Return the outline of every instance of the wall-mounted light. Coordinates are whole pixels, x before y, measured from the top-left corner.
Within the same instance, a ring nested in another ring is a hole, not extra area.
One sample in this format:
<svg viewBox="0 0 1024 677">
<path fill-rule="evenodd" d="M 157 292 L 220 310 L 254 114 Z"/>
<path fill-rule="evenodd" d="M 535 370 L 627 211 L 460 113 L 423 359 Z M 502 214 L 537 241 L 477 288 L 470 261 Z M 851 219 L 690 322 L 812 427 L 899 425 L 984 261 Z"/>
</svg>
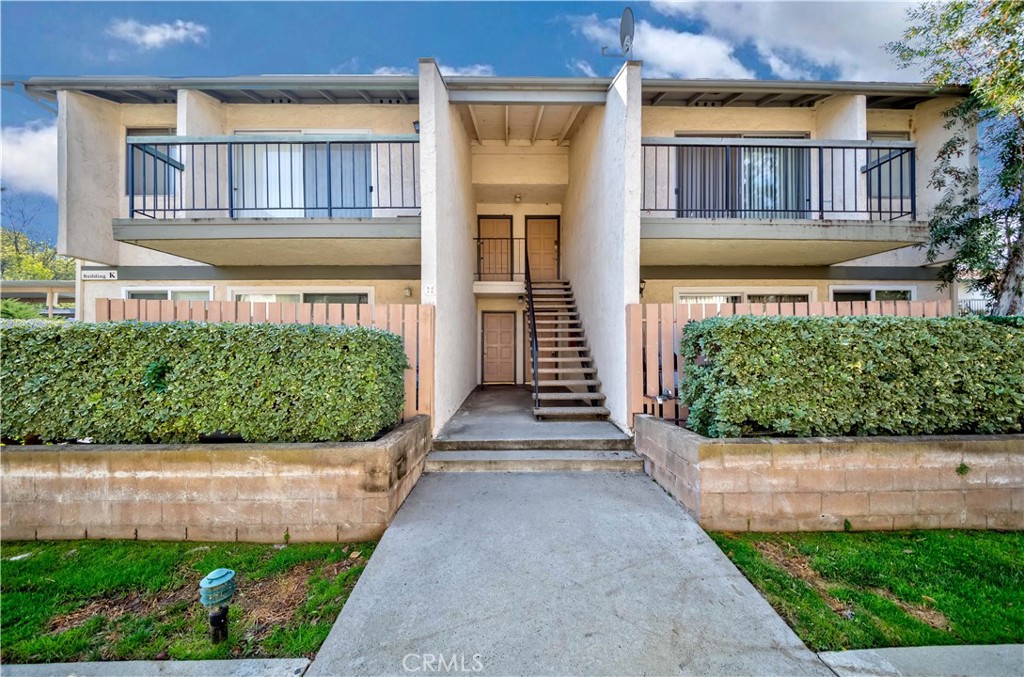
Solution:
<svg viewBox="0 0 1024 677">
<path fill-rule="evenodd" d="M 420 124 L 419 120 L 415 120 L 412 124 L 413 124 L 414 132 L 417 134 L 421 133 L 420 132 Z"/>
<path fill-rule="evenodd" d="M 525 301 L 525 297 L 523 295 L 519 295 L 517 298 L 517 300 L 518 304 L 522 305 Z"/>
<path fill-rule="evenodd" d="M 522 200 L 522 194 L 518 192 L 514 195 L 514 202 L 519 204 Z"/>
<path fill-rule="evenodd" d="M 412 295 L 412 289 L 410 286 L 406 286 L 403 291 L 404 296 L 407 297 L 411 297 Z"/>
<path fill-rule="evenodd" d="M 642 298 L 645 290 L 646 284 L 646 280 L 642 279 L 641 278 L 639 285 L 639 289 L 640 297 Z"/>
</svg>

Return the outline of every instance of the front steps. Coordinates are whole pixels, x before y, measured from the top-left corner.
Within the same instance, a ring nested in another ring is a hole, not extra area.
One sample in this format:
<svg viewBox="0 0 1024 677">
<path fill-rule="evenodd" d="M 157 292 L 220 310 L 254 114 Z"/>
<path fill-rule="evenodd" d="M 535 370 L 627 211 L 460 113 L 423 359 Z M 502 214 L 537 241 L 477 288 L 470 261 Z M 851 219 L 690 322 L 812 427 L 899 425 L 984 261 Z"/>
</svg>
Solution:
<svg viewBox="0 0 1024 677">
<path fill-rule="evenodd" d="M 605 397 L 600 391 L 600 383 L 589 348 L 586 344 L 585 334 L 569 282 L 565 280 L 533 282 L 530 286 L 530 296 L 537 326 L 528 328 L 537 336 L 538 354 L 537 369 L 533 376 L 538 385 L 537 400 L 533 409 L 534 415 L 541 419 L 606 419 L 610 413 L 604 405 Z"/>
<path fill-rule="evenodd" d="M 431 452 L 425 460 L 425 472 L 585 472 L 600 471 L 643 472 L 643 460 L 632 451 L 564 450 L 472 450 L 468 451 Z"/>
</svg>

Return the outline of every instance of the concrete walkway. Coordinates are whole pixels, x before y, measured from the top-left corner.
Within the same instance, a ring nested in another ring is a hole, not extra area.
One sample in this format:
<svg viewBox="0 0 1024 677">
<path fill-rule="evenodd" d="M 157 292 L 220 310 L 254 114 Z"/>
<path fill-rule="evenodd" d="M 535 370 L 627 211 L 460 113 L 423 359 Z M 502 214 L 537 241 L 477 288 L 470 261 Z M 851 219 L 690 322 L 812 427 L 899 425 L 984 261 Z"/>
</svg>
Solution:
<svg viewBox="0 0 1024 677">
<path fill-rule="evenodd" d="M 384 537 L 307 675 L 396 674 L 437 671 L 438 660 L 458 662 L 455 669 L 495 675 L 536 674 L 798 674 L 829 675 L 833 674 L 799 639 L 686 513 L 645 475 L 631 473 L 453 473 L 424 475 Z"/>
<path fill-rule="evenodd" d="M 970 646 L 948 646 L 893 648 L 836 652 L 824 652 L 818 655 L 839 677 L 880 677 L 884 676 L 949 677 L 972 675 L 991 677 L 1019 677 L 1024 674 L 1024 645 Z"/>
<path fill-rule="evenodd" d="M 310 663 L 307 658 L 294 659 L 253 659 L 190 661 L 145 661 L 89 662 L 54 664 L 44 664 L 2 665 L 2 677 L 147 677 L 154 676 L 177 677 L 301 677 Z"/>
</svg>

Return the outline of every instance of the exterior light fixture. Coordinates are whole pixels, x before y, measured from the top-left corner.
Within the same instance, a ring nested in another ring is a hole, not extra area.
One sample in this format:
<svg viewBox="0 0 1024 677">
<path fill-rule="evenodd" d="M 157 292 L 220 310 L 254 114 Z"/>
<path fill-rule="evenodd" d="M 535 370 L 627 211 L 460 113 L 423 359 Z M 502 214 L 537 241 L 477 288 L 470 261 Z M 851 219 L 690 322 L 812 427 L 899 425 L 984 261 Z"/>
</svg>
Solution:
<svg viewBox="0 0 1024 677">
<path fill-rule="evenodd" d="M 420 132 L 420 125 L 419 120 L 415 120 L 412 124 L 413 124 L 414 132 L 417 134 L 421 133 Z"/>
<path fill-rule="evenodd" d="M 522 200 L 522 194 L 518 192 L 514 195 L 514 202 L 519 204 Z"/>
<path fill-rule="evenodd" d="M 412 289 L 410 286 L 406 286 L 403 291 L 404 296 L 407 297 L 411 297 L 412 295 Z"/>
<path fill-rule="evenodd" d="M 208 608 L 212 642 L 216 644 L 226 640 L 228 635 L 228 611 L 230 601 L 236 590 L 235 573 L 232 569 L 218 568 L 202 579 L 199 585 L 200 591 L 200 602 Z"/>
<path fill-rule="evenodd" d="M 519 295 L 517 298 L 517 300 L 518 304 L 522 305 L 525 301 L 525 297 L 523 295 Z"/>
<path fill-rule="evenodd" d="M 646 285 L 646 280 L 642 279 L 641 278 L 639 285 L 639 292 L 641 297 L 643 297 Z"/>
</svg>

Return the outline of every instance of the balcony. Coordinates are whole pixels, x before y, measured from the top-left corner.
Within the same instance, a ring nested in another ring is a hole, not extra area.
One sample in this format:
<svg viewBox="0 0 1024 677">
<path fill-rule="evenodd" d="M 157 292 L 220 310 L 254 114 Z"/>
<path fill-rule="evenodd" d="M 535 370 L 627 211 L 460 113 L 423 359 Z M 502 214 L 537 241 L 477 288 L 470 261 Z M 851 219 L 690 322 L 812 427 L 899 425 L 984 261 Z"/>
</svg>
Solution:
<svg viewBox="0 0 1024 677">
<path fill-rule="evenodd" d="M 641 260 L 645 266 L 741 265 L 828 265 L 923 242 L 927 228 L 917 221 L 916 146 L 913 142 L 681 137 L 677 138 L 645 138 L 642 143 Z"/>
<path fill-rule="evenodd" d="M 477 249 L 477 266 L 474 279 L 474 293 L 479 296 L 502 296 L 525 294 L 525 261 L 526 239 L 511 237 L 477 237 L 475 241 Z"/>
<path fill-rule="evenodd" d="M 420 166 L 418 136 L 251 134 L 219 137 L 128 137 L 126 150 L 127 218 L 114 220 L 114 239 L 215 265 L 413 265 L 419 263 Z"/>
</svg>

